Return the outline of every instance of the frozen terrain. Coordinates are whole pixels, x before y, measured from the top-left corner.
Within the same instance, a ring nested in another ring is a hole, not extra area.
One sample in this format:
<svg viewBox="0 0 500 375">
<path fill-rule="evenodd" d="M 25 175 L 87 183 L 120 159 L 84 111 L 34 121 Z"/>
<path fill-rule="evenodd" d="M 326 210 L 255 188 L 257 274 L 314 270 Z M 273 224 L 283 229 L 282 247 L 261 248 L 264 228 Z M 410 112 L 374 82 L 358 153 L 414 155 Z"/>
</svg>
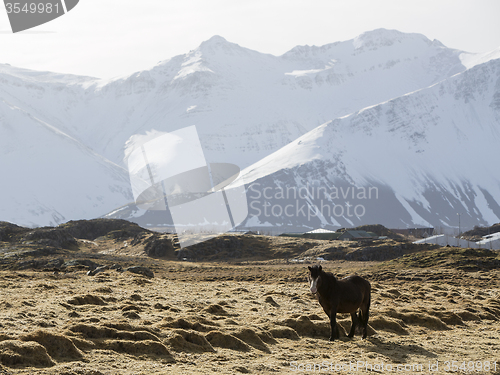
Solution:
<svg viewBox="0 0 500 375">
<path fill-rule="evenodd" d="M 365 33 L 354 39 L 321 46 L 298 46 L 281 56 L 274 56 L 247 49 L 215 36 L 192 51 L 161 62 L 150 69 L 110 80 L 20 69 L 0 63 L 0 163 L 4 180 L 0 209 L 1 219 L 24 225 L 53 225 L 69 220 L 101 216 L 131 202 L 132 198 L 125 157 L 128 152 L 149 137 L 193 125 L 197 128 L 208 162 L 229 162 L 248 169 L 244 177 L 267 184 L 296 172 L 299 165 L 304 164 L 303 171 L 311 168 L 316 183 L 339 183 L 331 179 L 340 178 L 360 186 L 378 186 L 380 194 L 387 193 L 396 204 L 387 210 L 387 201 L 378 198 L 378 209 L 366 207 L 365 220 L 382 223 L 386 217 L 379 212 L 391 211 L 398 225 L 437 224 L 452 225 L 459 206 L 475 224 L 498 220 L 498 181 L 487 170 L 497 151 L 489 148 L 497 139 L 499 100 L 496 63 L 499 51 L 482 54 L 473 54 L 451 49 L 422 35 L 381 29 Z M 430 180 L 437 197 L 444 191 L 444 202 L 457 199 L 441 212 L 441 200 L 434 201 L 421 186 L 426 179 Z M 346 225 L 360 220 L 324 217 L 310 225 Z M 309 181 L 308 173 L 291 177 L 285 184 L 296 183 L 296 189 Z M 273 226 L 287 224 L 275 218 L 268 222 Z M 249 223 L 261 224 L 266 221 L 252 216 Z M 414 176 L 411 163 L 419 164 Z M 297 147 L 299 142 L 306 143 L 306 148 Z M 311 157 L 311 150 L 317 150 L 317 156 Z M 459 170 L 448 169 L 452 164 Z"/>
</svg>

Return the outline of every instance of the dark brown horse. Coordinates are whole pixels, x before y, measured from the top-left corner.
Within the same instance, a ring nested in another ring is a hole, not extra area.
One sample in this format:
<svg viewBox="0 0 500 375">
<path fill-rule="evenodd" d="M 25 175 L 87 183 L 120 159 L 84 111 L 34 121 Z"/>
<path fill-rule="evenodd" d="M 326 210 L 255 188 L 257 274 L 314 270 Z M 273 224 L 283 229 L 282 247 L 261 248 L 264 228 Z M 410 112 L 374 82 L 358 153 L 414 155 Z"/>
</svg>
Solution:
<svg viewBox="0 0 500 375">
<path fill-rule="evenodd" d="M 330 319 L 331 332 L 330 341 L 334 341 L 339 335 L 336 323 L 336 313 L 351 313 L 352 325 L 348 337 L 353 338 L 358 319 L 362 327 L 362 339 L 366 338 L 367 334 L 367 327 L 369 315 L 369 310 L 371 298 L 371 286 L 368 281 L 359 276 L 351 276 L 338 280 L 332 273 L 323 271 L 321 265 L 317 265 L 309 267 L 309 274 L 310 290 L 313 294 L 317 293 L 319 301 L 323 309 Z M 355 313 L 360 309 L 359 316 Z"/>
</svg>

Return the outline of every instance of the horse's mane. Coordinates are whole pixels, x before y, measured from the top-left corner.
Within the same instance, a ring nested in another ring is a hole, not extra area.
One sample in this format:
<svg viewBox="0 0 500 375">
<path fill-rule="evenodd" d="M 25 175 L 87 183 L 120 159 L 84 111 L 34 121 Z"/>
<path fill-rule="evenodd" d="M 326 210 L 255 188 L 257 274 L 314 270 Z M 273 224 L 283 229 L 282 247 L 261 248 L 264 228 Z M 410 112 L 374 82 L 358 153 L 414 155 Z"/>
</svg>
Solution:
<svg viewBox="0 0 500 375">
<path fill-rule="evenodd" d="M 320 272 L 325 275 L 327 280 L 328 279 L 333 280 L 335 283 L 337 280 L 337 279 L 333 273 L 331 272 L 326 272 L 323 270 Z"/>
</svg>

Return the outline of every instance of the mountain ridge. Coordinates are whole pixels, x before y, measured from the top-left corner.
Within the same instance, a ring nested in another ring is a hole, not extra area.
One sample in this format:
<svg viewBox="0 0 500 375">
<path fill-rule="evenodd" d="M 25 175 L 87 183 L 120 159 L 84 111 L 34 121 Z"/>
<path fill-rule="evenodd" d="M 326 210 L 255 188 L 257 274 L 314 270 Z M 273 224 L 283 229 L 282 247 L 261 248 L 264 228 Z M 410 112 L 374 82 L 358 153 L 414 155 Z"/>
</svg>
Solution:
<svg viewBox="0 0 500 375">
<path fill-rule="evenodd" d="M 305 183 L 314 180 L 325 189 L 336 185 L 341 188 L 375 186 L 381 191 L 393 191 L 383 205 L 392 207 L 401 206 L 406 210 L 407 221 L 398 223 L 400 212 L 393 218 L 379 216 L 377 223 L 396 228 L 400 226 L 455 226 L 456 214 L 460 213 L 463 226 L 478 223 L 497 222 L 500 217 L 500 181 L 482 160 L 496 160 L 500 155 L 495 145 L 500 141 L 500 58 L 476 66 L 432 86 L 327 122 L 257 163 L 242 171 L 242 179 L 247 185 L 257 181 L 261 190 L 278 191 L 284 186 L 308 189 Z M 351 223 L 343 216 L 341 221 L 318 218 L 313 226 L 324 225 L 336 226 L 368 224 L 358 218 Z M 324 206 L 323 200 L 314 195 L 308 205 L 316 207 Z M 265 202 L 272 207 L 290 203 L 271 199 Z M 264 225 L 267 220 L 254 217 L 250 226 Z M 449 213 L 442 219 L 432 210 Z M 296 221 L 295 226 L 308 225 Z M 274 222 L 278 227 L 285 223 Z M 263 206 L 255 205 L 261 212 Z M 332 207 L 338 204 L 330 200 Z M 375 215 L 369 220 L 377 220 Z"/>
<path fill-rule="evenodd" d="M 5 150 L 25 145 L 38 156 L 38 163 L 48 165 L 45 155 L 44 138 L 24 142 L 20 133 L 16 139 L 9 139 L 9 129 L 15 129 L 17 118 L 10 116 L 9 106 L 19 108 L 25 113 L 62 132 L 115 166 L 118 184 L 104 177 L 99 181 L 91 175 L 92 165 L 99 164 L 93 156 L 71 152 L 75 165 L 86 165 L 84 173 L 92 183 L 107 192 L 112 185 L 120 192 L 119 197 L 108 198 L 108 194 L 92 193 L 92 200 L 101 199 L 102 215 L 130 202 L 126 170 L 126 150 L 134 147 L 155 134 L 161 134 L 196 124 L 207 162 L 231 162 L 243 169 L 252 165 L 324 123 L 434 85 L 475 65 L 495 57 L 498 51 L 480 55 L 450 49 L 419 34 L 407 34 L 392 30 L 378 30 L 365 33 L 352 40 L 332 43 L 319 47 L 296 47 L 280 56 L 265 54 L 242 47 L 216 35 L 188 53 L 165 60 L 150 69 L 107 80 L 54 73 L 30 71 L 0 64 L 0 99 L 9 105 L 0 108 L 0 130 L 5 136 Z M 96 217 L 96 213 L 68 214 L 73 211 L 63 204 L 55 203 L 46 207 L 47 212 L 54 211 L 56 219 L 50 219 L 50 215 L 32 218 L 26 208 L 14 214 L 13 209 L 0 211 L 5 220 L 17 220 L 18 224 L 53 225 L 68 220 Z M 65 160 L 49 157 L 53 169 L 64 166 L 67 175 L 57 181 L 64 192 L 73 189 L 71 181 L 80 178 L 81 171 L 68 169 Z M 17 163 L 0 150 L 0 163 Z M 36 187 L 23 187 L 29 196 L 37 196 Z M 51 147 L 65 149 L 67 145 L 58 146 L 51 137 Z M 14 184 L 9 191 L 13 194 L 21 188 Z M 19 215 L 22 211 L 28 219 L 20 222 Z M 9 200 L 8 194 L 2 199 Z"/>
</svg>

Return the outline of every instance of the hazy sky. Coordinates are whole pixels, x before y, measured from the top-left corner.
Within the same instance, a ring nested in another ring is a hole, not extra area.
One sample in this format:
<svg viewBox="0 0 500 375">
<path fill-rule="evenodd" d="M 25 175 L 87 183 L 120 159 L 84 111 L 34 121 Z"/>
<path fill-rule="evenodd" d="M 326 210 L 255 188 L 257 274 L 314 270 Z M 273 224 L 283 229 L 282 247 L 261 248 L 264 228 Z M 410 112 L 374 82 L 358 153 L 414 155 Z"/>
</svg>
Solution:
<svg viewBox="0 0 500 375">
<path fill-rule="evenodd" d="M 203 41 L 217 34 L 234 43 L 262 52 L 280 55 L 297 45 L 319 45 L 351 39 L 364 32 L 379 28 L 396 29 L 400 31 L 420 33 L 431 39 L 437 39 L 449 47 L 471 52 L 486 52 L 500 47 L 500 0 L 420 0 L 416 1 L 398 0 L 181 0 L 81 0 L 75 8 L 58 19 L 24 32 L 12 34 L 3 1 L 0 5 L 0 62 L 29 69 L 44 70 L 108 78 L 150 68 L 161 61 L 196 48 Z"/>
</svg>

